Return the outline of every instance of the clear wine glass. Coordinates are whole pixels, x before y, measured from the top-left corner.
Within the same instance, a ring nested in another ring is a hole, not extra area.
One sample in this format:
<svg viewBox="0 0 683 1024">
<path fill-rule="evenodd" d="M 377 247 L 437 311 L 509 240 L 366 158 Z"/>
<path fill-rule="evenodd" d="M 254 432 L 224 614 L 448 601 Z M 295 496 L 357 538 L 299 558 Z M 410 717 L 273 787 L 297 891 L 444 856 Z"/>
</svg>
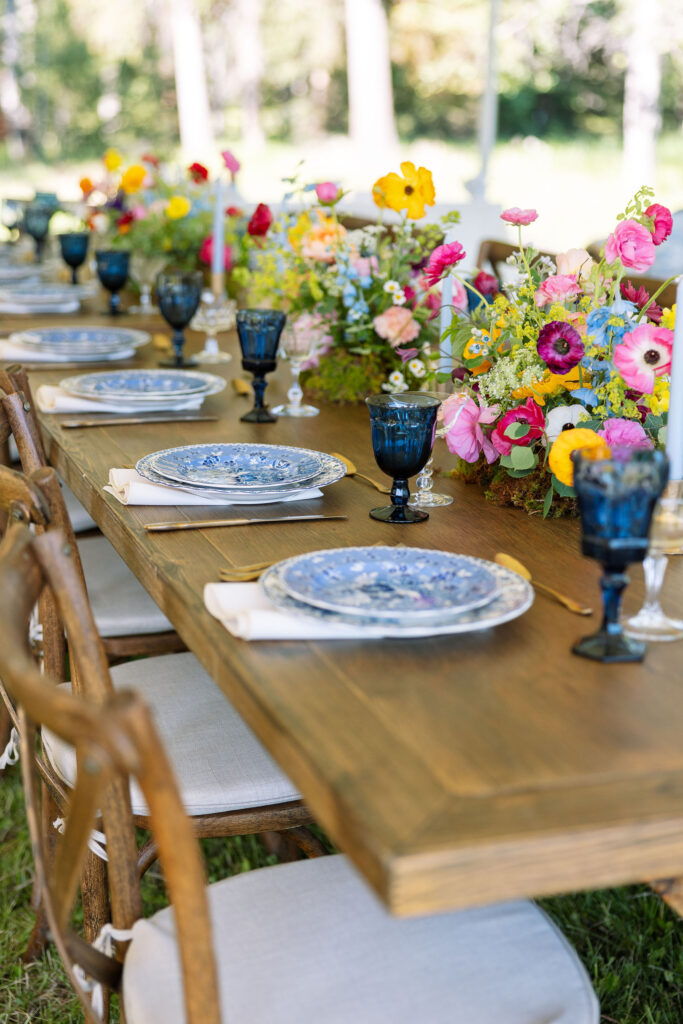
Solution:
<svg viewBox="0 0 683 1024">
<path fill-rule="evenodd" d="M 312 417 L 318 415 L 319 409 L 311 405 L 302 403 L 303 391 L 300 382 L 300 374 L 306 360 L 310 358 L 318 343 L 320 331 L 316 332 L 308 328 L 297 329 L 297 322 L 287 325 L 283 331 L 280 342 L 280 354 L 289 361 L 293 380 L 292 384 L 287 393 L 288 403 L 280 405 L 272 410 L 274 415 L 292 417 Z"/>
<path fill-rule="evenodd" d="M 660 596 L 669 555 L 683 553 L 683 481 L 671 481 L 655 509 L 650 530 L 648 554 L 643 563 L 646 592 L 644 604 L 638 613 L 624 622 L 625 634 L 636 639 L 648 641 L 668 641 L 683 639 L 683 620 L 669 617 L 661 607 Z"/>
<path fill-rule="evenodd" d="M 159 312 L 158 307 L 153 304 L 151 294 L 158 274 L 162 272 L 168 261 L 167 256 L 146 256 L 139 253 L 133 253 L 131 261 L 130 272 L 131 276 L 140 289 L 140 303 L 129 308 L 130 313 L 145 315 L 151 315 Z"/>
<path fill-rule="evenodd" d="M 236 322 L 236 301 L 229 299 L 221 298 L 217 299 L 210 290 L 205 290 L 202 294 L 201 304 L 190 325 L 191 329 L 206 334 L 204 348 L 195 356 L 198 362 L 208 364 L 226 363 L 232 360 L 231 354 L 220 350 L 216 335 L 234 329 Z"/>
</svg>

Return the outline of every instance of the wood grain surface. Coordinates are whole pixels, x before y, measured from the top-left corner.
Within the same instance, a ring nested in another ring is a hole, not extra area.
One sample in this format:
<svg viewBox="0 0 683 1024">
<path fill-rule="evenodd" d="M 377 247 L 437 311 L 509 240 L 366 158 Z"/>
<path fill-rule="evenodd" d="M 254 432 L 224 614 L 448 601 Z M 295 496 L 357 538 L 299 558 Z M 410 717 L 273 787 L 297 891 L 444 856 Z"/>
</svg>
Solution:
<svg viewBox="0 0 683 1024">
<path fill-rule="evenodd" d="M 576 523 L 547 520 L 487 504 L 477 488 L 439 478 L 438 487 L 455 495 L 453 506 L 433 510 L 427 523 L 406 527 L 381 524 L 367 514 L 385 499 L 359 480 L 345 479 L 326 489 L 323 500 L 286 504 L 286 513 L 346 514 L 348 520 L 147 535 L 143 524 L 198 515 L 198 508 L 124 507 L 102 491 L 110 467 L 132 465 L 140 456 L 164 447 L 217 440 L 291 444 L 347 454 L 361 471 L 377 477 L 366 409 L 324 407 L 317 418 L 253 425 L 238 422 L 246 401 L 230 387 L 205 401 L 202 412 L 220 417 L 218 423 L 174 423 L 64 431 L 57 416 L 42 416 L 48 456 L 229 699 L 298 786 L 321 824 L 350 856 L 395 914 L 418 914 L 492 901 L 680 874 L 683 870 L 683 645 L 652 644 L 642 665 L 603 666 L 571 655 L 571 644 L 597 627 L 597 615 L 583 621 L 540 594 L 526 616 L 493 630 L 466 635 L 406 641 L 243 642 L 232 638 L 203 608 L 202 590 L 226 566 L 282 558 L 323 547 L 388 542 L 445 549 L 488 558 L 503 550 L 523 560 L 535 577 L 598 609 L 598 566 L 580 556 Z M 672 558 L 664 590 L 664 605 L 674 614 L 683 614 L 683 567 Z M 288 385 L 286 365 L 270 382 L 265 398 L 274 406 Z M 642 598 L 642 571 L 636 566 L 626 605 L 634 610 Z M 57 382 L 62 374 L 51 370 L 30 373 L 34 392 L 41 382 Z M 238 356 L 230 365 L 209 370 L 233 377 L 240 373 Z M 223 518 L 226 508 L 201 509 L 201 518 Z M 283 505 L 249 509 L 249 515 L 273 515 Z M 149 345 L 140 356 L 153 365 L 160 355 Z M 435 461 L 447 464 L 446 448 L 441 443 Z M 124 324 L 144 326 L 132 316 Z"/>
</svg>

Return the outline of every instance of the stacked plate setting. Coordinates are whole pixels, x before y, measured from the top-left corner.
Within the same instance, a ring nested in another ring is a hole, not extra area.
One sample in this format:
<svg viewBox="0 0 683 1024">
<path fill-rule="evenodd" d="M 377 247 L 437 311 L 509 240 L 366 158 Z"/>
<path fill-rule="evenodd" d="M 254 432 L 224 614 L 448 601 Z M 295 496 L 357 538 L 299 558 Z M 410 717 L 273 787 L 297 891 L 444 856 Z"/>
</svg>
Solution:
<svg viewBox="0 0 683 1024">
<path fill-rule="evenodd" d="M 43 284 L 32 279 L 24 280 L 9 284 L 2 279 L 4 271 L 0 267 L 0 311 L 30 314 L 35 313 L 63 313 L 74 312 L 79 309 L 81 300 L 94 294 L 93 286 L 85 285 Z"/>
<path fill-rule="evenodd" d="M 126 358 L 134 355 L 136 349 L 146 344 L 150 337 L 147 332 L 125 328 L 111 327 L 65 327 L 35 328 L 10 334 L 9 343 L 26 350 L 27 360 L 33 354 L 40 359 L 49 359 L 55 362 L 84 362 L 105 361 Z"/>
<path fill-rule="evenodd" d="M 334 483 L 345 475 L 346 467 L 340 460 L 324 453 L 295 447 L 241 443 L 218 443 L 193 445 L 159 451 L 143 457 L 136 465 L 137 472 L 146 480 L 206 498 L 223 499 L 226 503 L 259 504 L 295 499 L 298 494 Z"/>
<path fill-rule="evenodd" d="M 66 378 L 60 382 L 61 389 L 69 395 L 95 403 L 99 402 L 108 407 L 119 404 L 128 410 L 144 412 L 166 411 L 169 406 L 195 408 L 202 404 L 205 398 L 224 389 L 227 383 L 223 378 L 206 373 L 176 370 L 138 369 L 126 369 L 88 373 Z"/>
<path fill-rule="evenodd" d="M 522 615 L 533 603 L 533 590 L 529 583 L 516 574 L 496 564 L 468 556 L 424 549 L 375 546 L 333 549 L 314 552 L 278 563 L 261 575 L 260 586 L 271 603 L 282 612 L 334 624 L 353 627 L 360 635 L 370 637 L 416 637 L 469 632 L 493 627 Z"/>
</svg>

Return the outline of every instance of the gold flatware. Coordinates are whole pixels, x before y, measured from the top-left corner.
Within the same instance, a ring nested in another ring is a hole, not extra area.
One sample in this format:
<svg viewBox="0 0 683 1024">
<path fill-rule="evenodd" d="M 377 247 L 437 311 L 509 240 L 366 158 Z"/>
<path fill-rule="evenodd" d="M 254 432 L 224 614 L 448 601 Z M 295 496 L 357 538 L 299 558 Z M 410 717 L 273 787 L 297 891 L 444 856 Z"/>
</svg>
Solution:
<svg viewBox="0 0 683 1024">
<path fill-rule="evenodd" d="M 532 578 L 531 571 L 521 562 L 513 556 L 500 552 L 495 555 L 494 561 L 498 564 L 513 571 L 532 584 L 534 588 L 546 594 L 573 613 L 584 616 L 593 615 L 593 609 L 579 605 L 576 601 L 551 587 Z"/>
<path fill-rule="evenodd" d="M 233 378 L 231 381 L 231 386 L 237 395 L 248 397 L 252 395 L 252 390 L 248 382 L 240 378 Z"/>
<path fill-rule="evenodd" d="M 92 419 L 71 419 L 58 421 L 59 426 L 67 429 L 103 426 L 148 424 L 159 423 L 217 422 L 218 416 L 154 416 L 145 416 L 129 417 L 125 416 L 103 417 Z"/>
<path fill-rule="evenodd" d="M 345 520 L 348 516 L 340 515 L 311 514 L 313 515 L 299 515 L 264 518 L 240 518 L 226 519 L 161 522 L 143 525 L 146 532 L 164 532 L 181 530 L 253 525 L 318 520 Z"/>
<path fill-rule="evenodd" d="M 347 469 L 347 475 L 358 479 L 363 480 L 372 486 L 382 494 L 391 494 L 390 489 L 381 484 L 372 478 L 359 472 L 353 462 L 349 459 L 341 454 L 336 452 L 331 452 L 332 457 L 336 458 L 343 462 Z"/>
</svg>

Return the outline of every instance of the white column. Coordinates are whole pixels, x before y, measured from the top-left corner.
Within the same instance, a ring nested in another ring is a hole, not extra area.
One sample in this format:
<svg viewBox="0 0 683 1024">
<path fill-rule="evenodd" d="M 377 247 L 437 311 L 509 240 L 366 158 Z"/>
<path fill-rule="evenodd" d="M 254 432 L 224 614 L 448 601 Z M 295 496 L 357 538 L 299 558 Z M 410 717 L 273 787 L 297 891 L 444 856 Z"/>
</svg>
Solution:
<svg viewBox="0 0 683 1024">
<path fill-rule="evenodd" d="M 670 391 L 666 438 L 666 449 L 670 462 L 670 476 L 672 480 L 683 480 L 683 277 L 679 277 L 676 296 L 676 316 L 670 380 Z"/>
<path fill-rule="evenodd" d="M 499 12 L 500 0 L 489 0 L 489 20 L 487 42 L 487 59 L 485 85 L 480 104 L 478 124 L 478 138 L 481 164 L 479 172 L 473 180 L 466 184 L 474 200 L 485 201 L 486 197 L 489 160 L 495 144 L 497 132 L 497 111 L 498 105 L 497 78 L 496 27 Z"/>
</svg>

